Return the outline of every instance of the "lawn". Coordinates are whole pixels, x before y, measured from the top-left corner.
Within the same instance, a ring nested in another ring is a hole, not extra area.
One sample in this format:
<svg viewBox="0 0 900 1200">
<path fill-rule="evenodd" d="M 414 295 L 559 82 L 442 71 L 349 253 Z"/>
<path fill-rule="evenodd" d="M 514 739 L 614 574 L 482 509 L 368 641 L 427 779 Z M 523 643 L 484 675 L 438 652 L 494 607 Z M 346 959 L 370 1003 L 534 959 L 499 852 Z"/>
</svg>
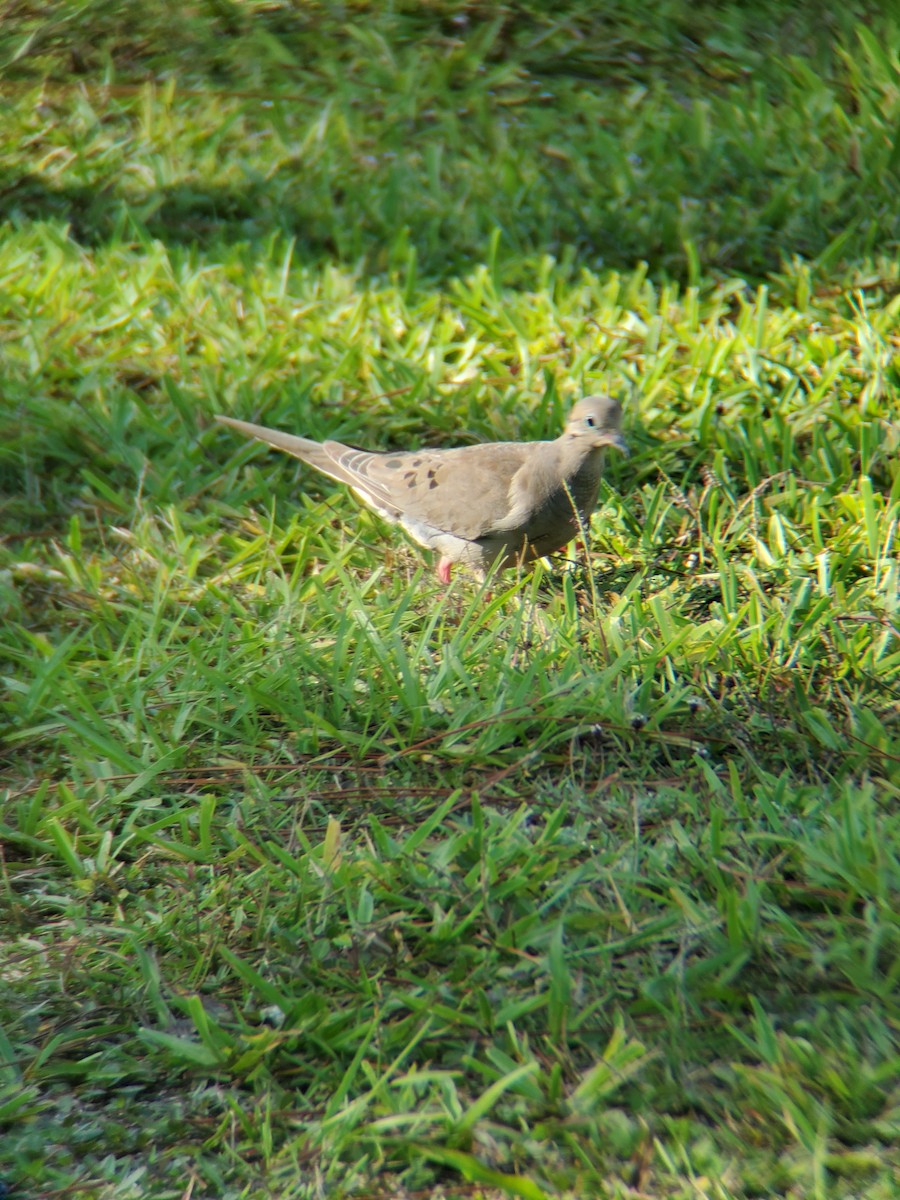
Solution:
<svg viewBox="0 0 900 1200">
<path fill-rule="evenodd" d="M 875 4 L 657 2 L 191 3 L 58 0 L 11 6 L 0 24 L 0 1175 L 11 1199 L 150 1200 L 189 1197 L 691 1200 L 892 1200 L 900 1188 L 900 556 L 900 28 Z M 598 391 L 621 399 L 631 457 L 609 456 L 590 541 L 524 572 L 438 584 L 429 557 L 331 481 L 214 423 L 216 413 L 378 449 L 556 437 L 574 399 Z"/>
</svg>

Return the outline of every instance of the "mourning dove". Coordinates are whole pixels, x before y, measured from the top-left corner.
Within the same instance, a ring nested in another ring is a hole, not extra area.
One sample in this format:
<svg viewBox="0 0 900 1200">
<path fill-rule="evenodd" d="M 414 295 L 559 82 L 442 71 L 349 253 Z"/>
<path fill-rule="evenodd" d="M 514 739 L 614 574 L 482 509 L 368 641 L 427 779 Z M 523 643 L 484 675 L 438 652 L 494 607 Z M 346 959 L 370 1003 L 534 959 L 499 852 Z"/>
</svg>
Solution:
<svg viewBox="0 0 900 1200">
<path fill-rule="evenodd" d="M 424 449 L 410 452 L 366 451 L 331 440 L 321 443 L 222 415 L 216 420 L 294 456 L 332 478 L 349 485 L 358 498 L 392 523 L 399 524 L 416 542 L 439 553 L 438 577 L 448 585 L 453 563 L 462 563 L 482 574 L 497 561 L 504 567 L 517 566 L 560 549 L 586 524 L 596 503 L 600 482 L 604 447 L 613 446 L 627 454 L 629 450 L 620 432 L 621 405 L 607 396 L 588 396 L 574 404 L 562 435 L 553 441 L 483 443 L 448 449 Z"/>
</svg>

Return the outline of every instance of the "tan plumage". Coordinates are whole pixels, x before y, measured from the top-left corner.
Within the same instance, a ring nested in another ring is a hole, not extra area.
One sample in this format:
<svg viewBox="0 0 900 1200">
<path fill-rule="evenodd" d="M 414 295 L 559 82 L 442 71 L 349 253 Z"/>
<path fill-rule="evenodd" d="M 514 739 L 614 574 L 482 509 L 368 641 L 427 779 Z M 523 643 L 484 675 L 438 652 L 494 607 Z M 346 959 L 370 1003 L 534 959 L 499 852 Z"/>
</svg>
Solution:
<svg viewBox="0 0 900 1200">
<path fill-rule="evenodd" d="M 600 483 L 604 448 L 609 445 L 628 453 L 621 431 L 621 405 L 607 396 L 589 396 L 574 404 L 562 435 L 553 441 L 488 443 L 452 448 L 401 452 L 360 450 L 334 441 L 318 442 L 221 415 L 217 420 L 296 457 L 351 488 L 362 501 L 390 521 L 403 527 L 412 538 L 441 555 L 437 574 L 449 583 L 451 565 L 458 561 L 482 573 L 500 558 L 504 567 L 525 563 L 559 549 L 574 537 L 580 524 L 586 525 L 595 506 Z"/>
</svg>

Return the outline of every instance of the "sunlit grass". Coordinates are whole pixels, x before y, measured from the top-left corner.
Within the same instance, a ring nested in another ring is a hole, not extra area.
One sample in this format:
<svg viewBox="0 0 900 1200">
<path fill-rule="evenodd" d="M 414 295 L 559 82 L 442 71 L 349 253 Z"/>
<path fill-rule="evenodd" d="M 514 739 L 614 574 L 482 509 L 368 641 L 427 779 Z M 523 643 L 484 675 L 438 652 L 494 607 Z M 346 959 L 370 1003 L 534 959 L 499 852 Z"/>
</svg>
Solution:
<svg viewBox="0 0 900 1200">
<path fill-rule="evenodd" d="M 130 87 L 135 45 L 112 4 L 96 8 L 97 41 L 129 85 L 120 95 L 96 80 L 63 105 L 51 86 L 9 103 L 4 145 L 17 171 L 0 256 L 3 398 L 0 410 L 0 731 L 4 793 L 0 815 L 0 1166 L 15 1195 L 62 1190 L 95 1197 L 392 1195 L 892 1198 L 897 1117 L 898 676 L 898 273 L 888 147 L 890 57 L 860 32 L 850 62 L 809 36 L 806 60 L 760 62 L 737 14 L 727 54 L 698 41 L 697 62 L 727 66 L 707 104 L 671 104 L 656 40 L 608 124 L 572 73 L 598 69 L 588 43 L 565 42 L 591 15 L 574 3 L 543 43 L 490 27 L 461 5 L 436 5 L 461 45 L 411 55 L 401 15 L 342 41 L 322 8 L 320 58 L 307 79 L 218 48 L 217 70 L 258 72 L 274 88 L 272 107 L 210 85 Z M 423 552 L 301 464 L 235 438 L 211 419 L 224 411 L 297 432 L 382 447 L 555 436 L 572 398 L 604 389 L 623 399 L 631 458 L 609 462 L 588 550 L 480 585 L 460 573 L 445 593 Z M 736 144 L 768 171 L 773 145 L 797 167 L 779 212 L 721 184 Z M 540 107 L 512 103 L 539 54 L 566 73 Z M 20 78 L 62 61 L 49 27 L 16 62 Z M 865 188 L 835 165 L 850 146 L 873 155 Z M 695 137 L 705 156 L 685 166 L 659 131 Z M 585 230 L 602 220 L 617 248 L 588 253 Z M 835 78 L 855 78 L 866 105 L 845 109 Z M 159 28 L 145 13 L 144 61 L 157 63 Z M 586 207 L 556 200 L 583 174 Z M 311 100 L 293 110 L 275 93 L 290 86 Z M 759 94 L 741 84 L 740 62 L 752 64 Z M 668 5 L 653 37 L 675 37 Z M 196 11 L 188 32 L 213 54 Z M 624 173 L 596 174 L 601 149 Z M 780 109 L 777 78 L 800 89 Z M 695 224 L 687 178 L 702 182 Z M 619 13 L 623 46 L 637 28 Z"/>
</svg>

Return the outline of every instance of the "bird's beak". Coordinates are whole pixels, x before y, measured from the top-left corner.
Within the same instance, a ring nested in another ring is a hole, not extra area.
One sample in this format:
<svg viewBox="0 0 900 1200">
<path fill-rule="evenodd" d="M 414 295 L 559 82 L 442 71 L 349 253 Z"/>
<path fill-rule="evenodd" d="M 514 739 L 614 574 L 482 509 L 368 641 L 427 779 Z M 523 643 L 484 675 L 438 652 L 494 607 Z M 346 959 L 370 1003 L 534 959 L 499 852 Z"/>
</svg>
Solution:
<svg viewBox="0 0 900 1200">
<path fill-rule="evenodd" d="M 609 445 L 616 448 L 626 457 L 630 455 L 630 449 L 622 434 L 618 433 L 606 435 L 605 444 Z"/>
</svg>

